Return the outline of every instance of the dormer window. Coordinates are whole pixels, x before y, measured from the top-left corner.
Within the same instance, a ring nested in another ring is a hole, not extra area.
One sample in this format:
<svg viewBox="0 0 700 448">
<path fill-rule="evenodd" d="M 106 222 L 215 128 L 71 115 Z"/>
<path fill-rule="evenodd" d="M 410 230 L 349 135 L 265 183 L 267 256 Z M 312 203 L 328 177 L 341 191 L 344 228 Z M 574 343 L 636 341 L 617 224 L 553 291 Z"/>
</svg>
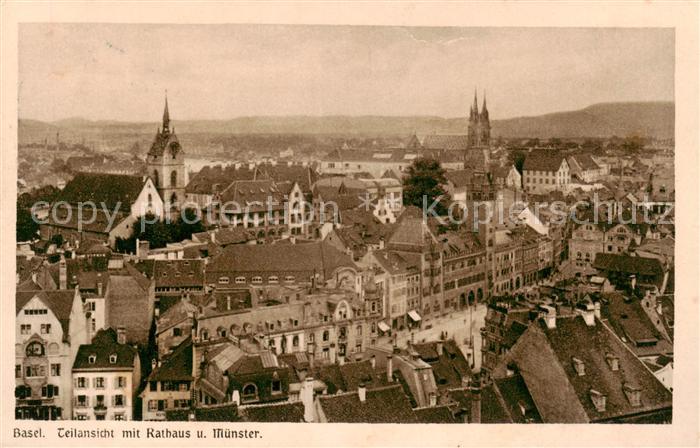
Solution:
<svg viewBox="0 0 700 448">
<path fill-rule="evenodd" d="M 575 357 L 572 358 L 572 363 L 577 375 L 580 376 L 584 376 L 585 374 L 585 365 L 583 361 Z"/>
<path fill-rule="evenodd" d="M 594 389 L 590 389 L 590 394 L 591 400 L 597 412 L 605 412 L 606 408 L 606 396 Z"/>
<path fill-rule="evenodd" d="M 96 355 L 93 354 L 88 357 L 88 362 L 91 364 L 95 364 L 96 360 Z"/>
<path fill-rule="evenodd" d="M 619 358 L 616 356 L 610 353 L 609 352 L 606 356 L 606 360 L 608 364 L 610 369 L 613 371 L 618 371 L 619 369 Z"/>
<path fill-rule="evenodd" d="M 641 388 L 633 384 L 629 383 L 625 383 L 623 386 L 623 390 L 631 406 L 636 407 L 641 406 Z"/>
<path fill-rule="evenodd" d="M 116 364 L 117 360 L 117 355 L 115 354 L 111 354 L 109 358 L 110 365 L 111 364 Z"/>
</svg>

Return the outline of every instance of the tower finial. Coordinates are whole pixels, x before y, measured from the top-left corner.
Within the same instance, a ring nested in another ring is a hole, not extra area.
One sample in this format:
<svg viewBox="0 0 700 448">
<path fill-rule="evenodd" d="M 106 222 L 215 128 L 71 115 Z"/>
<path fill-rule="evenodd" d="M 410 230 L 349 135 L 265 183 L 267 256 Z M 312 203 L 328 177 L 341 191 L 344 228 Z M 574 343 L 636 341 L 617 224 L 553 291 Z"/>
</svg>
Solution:
<svg viewBox="0 0 700 448">
<path fill-rule="evenodd" d="M 167 88 L 165 91 L 165 104 L 163 116 L 163 130 L 164 132 L 169 131 L 169 122 L 170 122 L 168 106 L 167 92 Z"/>
<path fill-rule="evenodd" d="M 478 112 L 477 94 L 477 90 L 475 86 L 474 95 L 473 107 L 475 114 L 478 114 L 479 110 Z"/>
</svg>

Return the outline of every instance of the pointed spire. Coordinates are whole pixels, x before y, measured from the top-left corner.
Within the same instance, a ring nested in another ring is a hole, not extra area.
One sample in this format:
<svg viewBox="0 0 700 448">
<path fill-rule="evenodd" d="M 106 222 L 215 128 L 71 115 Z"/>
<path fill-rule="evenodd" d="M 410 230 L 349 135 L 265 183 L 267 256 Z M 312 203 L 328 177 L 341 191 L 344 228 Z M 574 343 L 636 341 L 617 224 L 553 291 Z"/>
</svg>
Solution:
<svg viewBox="0 0 700 448">
<path fill-rule="evenodd" d="M 165 92 L 165 104 L 163 116 L 163 130 L 164 132 L 169 131 L 169 122 L 170 122 L 168 106 L 167 93 L 167 89 Z"/>
<path fill-rule="evenodd" d="M 486 95 L 484 90 L 483 104 L 481 112 L 481 118 L 487 121 L 489 120 L 489 115 L 486 102 Z"/>
</svg>

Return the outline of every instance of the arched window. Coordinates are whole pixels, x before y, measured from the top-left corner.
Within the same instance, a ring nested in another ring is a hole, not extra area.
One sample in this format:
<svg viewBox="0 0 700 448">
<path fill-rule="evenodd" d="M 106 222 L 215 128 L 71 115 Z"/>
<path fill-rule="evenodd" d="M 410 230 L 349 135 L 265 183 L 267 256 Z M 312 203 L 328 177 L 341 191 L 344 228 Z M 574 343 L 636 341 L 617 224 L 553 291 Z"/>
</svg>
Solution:
<svg viewBox="0 0 700 448">
<path fill-rule="evenodd" d="M 480 287 L 477 292 L 477 300 L 482 300 L 483 298 L 483 291 Z"/>
<path fill-rule="evenodd" d="M 148 202 L 148 205 L 151 206 L 152 204 L 152 195 L 153 194 L 149 193 L 147 198 Z"/>
<path fill-rule="evenodd" d="M 171 174 L 170 179 L 171 187 L 176 187 L 177 185 L 177 171 L 175 170 L 173 170 Z"/>
<path fill-rule="evenodd" d="M 256 385 L 252 383 L 245 384 L 242 390 L 242 397 L 240 397 L 244 400 L 253 400 L 257 399 L 257 389 Z"/>
<path fill-rule="evenodd" d="M 26 355 L 29 356 L 44 356 L 45 353 L 43 344 L 39 342 L 31 342 L 26 348 Z"/>
<path fill-rule="evenodd" d="M 177 204 L 178 200 L 177 194 L 176 193 L 172 193 L 170 201 L 171 205 L 172 206 L 176 204 Z"/>
</svg>

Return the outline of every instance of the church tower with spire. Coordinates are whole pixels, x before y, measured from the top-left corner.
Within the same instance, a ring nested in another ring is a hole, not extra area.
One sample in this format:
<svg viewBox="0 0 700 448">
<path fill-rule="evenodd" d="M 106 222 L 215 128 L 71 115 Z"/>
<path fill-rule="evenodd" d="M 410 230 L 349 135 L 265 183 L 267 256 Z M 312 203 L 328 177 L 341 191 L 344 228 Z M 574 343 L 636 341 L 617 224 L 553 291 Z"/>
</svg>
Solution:
<svg viewBox="0 0 700 448">
<path fill-rule="evenodd" d="M 490 144 L 490 133 L 491 129 L 489 115 L 486 103 L 486 98 L 484 94 L 482 109 L 479 112 L 477 94 L 475 89 L 473 104 L 470 110 L 468 126 L 468 143 L 470 148 L 488 147 Z"/>
<path fill-rule="evenodd" d="M 155 184 L 167 209 L 178 209 L 185 201 L 185 166 L 184 161 L 185 155 L 173 128 L 171 130 L 168 102 L 166 93 L 162 124 L 162 128 L 158 129 L 153 143 L 147 155 L 147 164 L 148 174 Z"/>
</svg>

